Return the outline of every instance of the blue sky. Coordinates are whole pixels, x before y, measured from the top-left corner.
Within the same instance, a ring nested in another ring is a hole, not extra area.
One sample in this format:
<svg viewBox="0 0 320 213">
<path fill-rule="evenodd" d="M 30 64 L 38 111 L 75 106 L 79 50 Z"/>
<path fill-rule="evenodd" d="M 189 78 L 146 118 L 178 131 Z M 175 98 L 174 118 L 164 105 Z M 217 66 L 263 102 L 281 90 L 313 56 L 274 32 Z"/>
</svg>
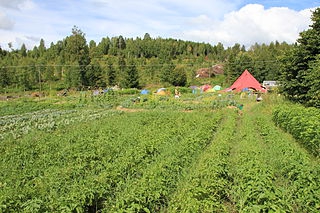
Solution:
<svg viewBox="0 0 320 213">
<path fill-rule="evenodd" d="M 320 6 L 320 1 L 312 0 L 269 0 L 262 0 L 258 1 L 248 0 L 244 0 L 239 2 L 241 2 L 241 4 L 239 5 L 243 6 L 246 4 L 260 4 L 264 5 L 266 9 L 273 7 L 287 7 L 294 10 L 298 11 L 301 10 Z"/>
<path fill-rule="evenodd" d="M 311 11 L 320 6 L 320 0 L 272 0 L 266 1 L 238 0 L 119 0 L 0 0 L 0 46 L 6 50 L 10 41 L 15 48 L 20 48 L 23 43 L 29 48 L 39 44 L 40 38 L 44 39 L 47 46 L 70 35 L 72 27 L 75 25 L 85 33 L 87 41 L 94 40 L 98 42 L 104 37 L 121 36 L 129 38 L 143 37 L 145 33 L 149 33 L 152 37 L 172 38 L 210 43 L 214 45 L 220 42 L 227 47 L 238 43 L 248 47 L 255 43 L 268 43 L 275 41 L 291 43 L 295 42 L 301 31 L 306 30 L 311 23 L 310 19 Z"/>
</svg>

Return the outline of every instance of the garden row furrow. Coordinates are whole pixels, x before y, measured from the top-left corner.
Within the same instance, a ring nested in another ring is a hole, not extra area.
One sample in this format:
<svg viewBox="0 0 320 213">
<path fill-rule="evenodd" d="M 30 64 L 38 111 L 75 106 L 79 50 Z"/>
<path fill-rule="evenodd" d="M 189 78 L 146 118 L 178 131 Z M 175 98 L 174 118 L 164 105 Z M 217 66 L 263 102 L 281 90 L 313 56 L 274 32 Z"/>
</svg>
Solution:
<svg viewBox="0 0 320 213">
<path fill-rule="evenodd" d="M 172 126 L 172 131 L 168 132 L 169 138 L 162 140 L 163 145 L 158 148 L 158 153 L 150 164 L 144 164 L 144 169 L 140 171 L 140 176 L 132 176 L 127 178 L 125 182 L 117 187 L 117 191 L 113 199 L 108 199 L 105 203 L 105 210 L 113 212 L 158 212 L 163 209 L 168 205 L 168 201 L 171 195 L 177 186 L 177 183 L 186 167 L 193 161 L 195 155 L 199 154 L 211 141 L 212 136 L 219 123 L 221 117 L 220 112 L 214 115 L 208 114 L 206 120 L 195 122 L 186 123 L 182 126 L 178 128 Z M 187 116 L 191 118 L 195 116 L 200 117 L 192 113 Z M 178 118 L 174 124 L 180 123 Z"/>
<path fill-rule="evenodd" d="M 276 127 L 269 116 L 260 116 L 255 118 L 256 127 L 256 131 L 259 131 L 260 136 L 264 141 L 266 145 L 265 151 L 267 158 L 267 163 L 275 170 L 275 183 L 279 189 L 281 189 L 283 194 L 282 201 L 286 207 L 286 212 L 318 212 L 320 209 L 320 167 L 317 159 L 312 156 L 303 148 L 301 148 L 291 135 L 285 133 L 280 129 Z"/>
<path fill-rule="evenodd" d="M 47 111 L 22 114 L 22 119 L 17 116 L 9 116 L 2 122 L 15 125 L 10 119 L 26 127 L 32 122 L 40 126 L 47 121 L 53 121 L 58 124 L 54 129 L 30 128 L 26 134 L 20 134 L 21 129 L 18 125 L 11 130 L 21 135 L 14 140 L 11 136 L 2 138 L 0 149 L 0 212 L 189 212 L 318 212 L 320 208 L 320 173 L 319 160 L 311 154 L 292 137 L 274 124 L 271 115 L 271 110 L 264 102 L 248 105 L 243 111 L 233 107 L 214 111 L 164 110 L 137 110 L 125 111 L 83 109 L 78 111 Z"/>
<path fill-rule="evenodd" d="M 183 170 L 192 160 L 209 142 L 221 116 L 210 113 L 198 113 L 165 112 L 153 111 L 155 112 L 119 113 L 96 121 L 75 124 L 57 129 L 49 133 L 42 131 L 32 131 L 10 144 L 11 139 L 4 140 L 7 147 L 2 151 L 2 158 L 0 164 L 0 211 L 5 212 L 87 212 L 103 210 L 108 211 L 109 205 L 117 211 L 128 211 L 132 209 L 143 209 L 153 211 L 166 206 L 166 197 L 174 190 Z M 135 182 L 139 183 L 135 187 L 136 191 L 131 187 Z"/>
<path fill-rule="evenodd" d="M 229 165 L 229 174 L 232 180 L 229 194 L 238 212 L 257 212 L 280 211 L 284 208 L 281 202 L 282 196 L 279 190 L 274 184 L 274 176 L 273 171 L 269 166 L 265 157 L 265 148 L 264 141 L 259 138 L 259 134 L 255 129 L 252 116 L 250 113 L 245 113 L 241 120 L 239 120 L 238 126 L 231 151 Z"/>
<path fill-rule="evenodd" d="M 312 158 L 304 149 L 300 148 L 296 141 L 289 135 L 285 133 L 275 126 L 272 121 L 270 116 L 264 111 L 263 105 L 255 105 L 249 112 L 245 114 L 239 124 L 238 133 L 230 155 L 229 174 L 233 182 L 230 192 L 231 199 L 235 205 L 238 212 L 315 212 L 319 211 L 320 191 L 319 179 L 320 169 L 318 165 L 317 160 Z"/>
<path fill-rule="evenodd" d="M 224 112 L 225 114 L 224 120 L 218 128 L 210 146 L 204 151 L 194 163 L 186 175 L 185 179 L 180 182 L 176 192 L 170 201 L 168 209 L 168 212 L 227 212 L 233 208 L 229 198 L 228 189 L 230 186 L 230 178 L 228 172 L 228 160 L 233 139 L 236 128 L 236 122 L 237 114 L 229 110 Z"/>
</svg>

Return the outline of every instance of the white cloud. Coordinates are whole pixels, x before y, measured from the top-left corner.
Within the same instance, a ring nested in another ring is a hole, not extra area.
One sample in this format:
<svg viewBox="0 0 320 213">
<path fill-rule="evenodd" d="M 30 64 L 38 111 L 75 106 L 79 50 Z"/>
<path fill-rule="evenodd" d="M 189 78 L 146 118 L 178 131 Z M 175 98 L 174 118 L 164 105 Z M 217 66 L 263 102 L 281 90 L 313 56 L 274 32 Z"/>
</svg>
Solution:
<svg viewBox="0 0 320 213">
<path fill-rule="evenodd" d="M 12 42 L 15 48 L 20 48 L 24 41 L 28 48 L 38 45 L 41 37 L 45 40 L 46 46 L 71 34 L 71 29 L 75 25 L 85 33 L 88 41 L 93 40 L 98 42 L 104 37 L 109 37 L 121 35 L 128 38 L 143 37 L 144 33 L 148 33 L 153 37 L 170 37 L 179 39 L 215 43 L 221 42 L 226 46 L 231 46 L 237 43 L 248 46 L 256 42 L 265 43 L 277 40 L 290 43 L 296 40 L 300 32 L 306 29 L 310 23 L 311 12 L 307 10 L 299 11 L 276 7 L 267 9 L 258 4 L 250 4 L 239 8 L 240 0 L 227 1 L 223 0 L 200 0 L 196 1 L 182 0 L 86 0 L 61 0 L 53 1 L 31 0 L 0 0 L 0 45 L 5 47 L 8 42 Z M 1 13 L 1 8 L 6 8 L 5 13 Z M 38 42 L 29 37 L 39 38 Z"/>
<path fill-rule="evenodd" d="M 8 43 L 12 43 L 15 48 L 20 48 L 23 42 L 30 48 L 34 46 L 35 41 L 29 38 L 23 34 L 24 29 L 31 28 L 36 25 L 30 21 L 35 18 L 35 11 L 31 11 L 36 7 L 32 0 L 1 0 L 0 3 L 0 46 L 3 48 L 8 48 L 7 45 Z M 24 15 L 29 11 L 33 12 L 26 17 Z M 7 11 L 4 14 L 1 10 Z M 31 18 L 30 20 L 27 18 Z M 32 36 L 34 35 L 29 35 Z"/>
<path fill-rule="evenodd" d="M 1 0 L 0 3 L 0 7 L 8 8 L 17 9 L 18 9 L 20 5 L 22 5 L 28 1 L 29 0 Z"/>
<path fill-rule="evenodd" d="M 277 7 L 266 9 L 261 5 L 257 4 L 249 4 L 237 11 L 231 12 L 225 15 L 224 19 L 218 23 L 217 23 L 212 20 L 211 28 L 205 31 L 197 30 L 187 30 L 185 33 L 189 39 L 209 40 L 214 43 L 222 42 L 225 46 L 231 46 L 237 43 L 249 46 L 255 43 L 269 43 L 276 40 L 280 42 L 285 41 L 291 43 L 295 42 L 298 37 L 300 32 L 308 28 L 310 21 L 311 14 L 310 10 L 296 11 L 283 7 Z"/>
<path fill-rule="evenodd" d="M 0 29 L 3 29 L 8 30 L 13 28 L 14 22 L 14 21 L 9 18 L 4 12 L 3 14 L 0 10 Z"/>
</svg>

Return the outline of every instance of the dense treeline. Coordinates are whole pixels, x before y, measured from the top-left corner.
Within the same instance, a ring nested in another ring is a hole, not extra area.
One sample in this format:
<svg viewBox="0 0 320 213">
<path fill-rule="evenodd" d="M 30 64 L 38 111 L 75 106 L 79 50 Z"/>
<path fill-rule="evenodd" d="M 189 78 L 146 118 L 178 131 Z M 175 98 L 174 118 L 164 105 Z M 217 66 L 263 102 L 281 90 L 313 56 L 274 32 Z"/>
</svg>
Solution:
<svg viewBox="0 0 320 213">
<path fill-rule="evenodd" d="M 109 37 L 102 38 L 98 44 L 92 40 L 88 43 L 83 32 L 75 26 L 71 35 L 56 43 L 51 43 L 50 47 L 46 48 L 45 41 L 41 40 L 39 45 L 28 51 L 24 43 L 20 49 L 8 51 L 1 49 L 1 80 L 0 84 L 1 88 L 16 88 L 23 90 L 39 89 L 47 85 L 55 85 L 58 89 L 67 88 L 96 87 L 104 87 L 118 85 L 125 88 L 138 88 L 150 84 L 155 84 L 183 86 L 194 83 L 197 69 L 202 68 L 208 68 L 218 63 L 224 64 L 228 83 L 230 83 L 245 69 L 252 71 L 261 82 L 266 79 L 271 80 L 276 78 L 278 69 L 275 69 L 278 57 L 291 46 L 285 43 L 281 44 L 277 42 L 269 44 L 255 45 L 248 50 L 243 46 L 236 44 L 232 47 L 226 49 L 220 42 L 216 45 L 171 39 L 157 38 L 151 38 L 147 32 L 143 38 L 125 38 L 121 36 L 109 38 Z"/>
<path fill-rule="evenodd" d="M 283 86 L 283 92 L 289 99 L 312 106 L 320 107 L 320 74 L 319 70 L 320 36 L 320 8 L 313 12 L 312 21 L 313 23 L 308 30 L 301 32 L 300 37 L 295 44 L 280 43 L 276 41 L 269 44 L 255 44 L 247 49 L 239 44 L 226 48 L 220 43 L 213 45 L 206 43 L 179 40 L 170 38 L 153 38 L 147 33 L 141 38 L 125 38 L 121 36 L 102 38 L 98 44 L 94 41 L 87 42 L 85 35 L 80 29 L 74 26 L 71 35 L 47 47 L 42 38 L 39 45 L 29 51 L 23 43 L 20 49 L 12 49 L 11 43 L 9 45 L 10 51 L 0 48 L 0 92 L 5 92 L 13 89 L 19 91 L 32 90 L 72 88 L 81 89 L 91 87 L 107 87 L 117 85 L 123 88 L 141 88 L 147 85 L 182 86 L 204 83 L 195 78 L 198 68 L 209 68 L 216 64 L 224 64 L 224 78 L 219 83 L 229 86 L 246 68 L 261 82 L 265 80 L 280 80 Z M 212 83 L 214 79 L 206 79 L 206 83 Z"/>
</svg>

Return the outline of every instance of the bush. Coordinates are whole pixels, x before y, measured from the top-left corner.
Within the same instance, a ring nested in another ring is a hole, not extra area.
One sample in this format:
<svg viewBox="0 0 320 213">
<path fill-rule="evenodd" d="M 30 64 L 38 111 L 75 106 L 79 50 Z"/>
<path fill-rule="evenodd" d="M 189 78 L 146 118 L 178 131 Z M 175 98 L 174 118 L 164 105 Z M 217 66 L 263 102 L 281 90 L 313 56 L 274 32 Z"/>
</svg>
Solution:
<svg viewBox="0 0 320 213">
<path fill-rule="evenodd" d="M 296 139 L 300 142 L 312 153 L 318 157 L 320 154 L 320 134 L 319 130 L 320 122 L 320 110 L 316 108 L 312 107 L 307 108 L 300 105 L 295 105 L 292 104 L 288 105 L 281 105 L 276 108 L 273 113 L 273 119 L 275 123 L 286 131 L 290 133 Z"/>
<path fill-rule="evenodd" d="M 140 90 L 139 90 L 135 88 L 130 88 L 126 89 L 118 90 L 117 93 L 121 95 L 128 95 L 139 94 Z"/>
</svg>

